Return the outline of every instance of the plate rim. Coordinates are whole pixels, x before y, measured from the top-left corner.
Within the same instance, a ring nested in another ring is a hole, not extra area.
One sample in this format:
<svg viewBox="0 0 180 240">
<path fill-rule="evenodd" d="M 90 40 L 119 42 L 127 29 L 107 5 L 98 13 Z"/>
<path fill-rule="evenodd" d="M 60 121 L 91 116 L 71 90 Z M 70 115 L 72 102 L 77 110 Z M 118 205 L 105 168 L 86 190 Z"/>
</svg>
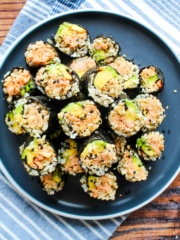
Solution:
<svg viewBox="0 0 180 240">
<path fill-rule="evenodd" d="M 118 217 L 128 214 L 143 207 L 152 201 L 162 193 L 170 185 L 180 172 L 180 165 L 179 167 L 174 174 L 164 186 L 164 187 L 159 190 L 156 194 L 142 203 L 135 206 L 125 211 L 123 211 L 111 214 L 107 214 L 99 216 L 89 216 L 73 214 L 63 212 L 59 210 L 56 210 L 51 207 L 47 206 L 39 201 L 37 200 L 29 194 L 18 184 L 16 182 L 3 164 L 1 158 L 0 159 L 0 168 L 5 176 L 9 181 L 12 185 L 11 187 L 14 187 L 16 192 L 29 203 L 29 201 L 45 210 L 49 211 L 51 213 L 59 215 L 70 218 L 82 220 L 100 220 Z M 57 14 L 41 21 L 32 26 L 19 36 L 9 48 L 7 49 L 0 62 L 0 69 L 1 69 L 6 59 L 14 48 L 25 36 L 45 23 L 49 22 L 57 18 L 59 18 L 68 15 L 80 13 L 87 13 L 96 12 L 114 15 L 119 17 L 123 17 L 141 26 L 149 31 L 161 40 L 168 48 L 172 53 L 178 62 L 180 62 L 179 56 L 166 40 L 164 40 L 160 34 L 154 29 L 147 25 L 143 23 L 141 23 L 137 20 L 125 14 L 122 14 L 117 11 L 115 12 L 111 12 L 107 10 L 95 9 L 88 9 L 84 10 L 72 10 Z"/>
</svg>

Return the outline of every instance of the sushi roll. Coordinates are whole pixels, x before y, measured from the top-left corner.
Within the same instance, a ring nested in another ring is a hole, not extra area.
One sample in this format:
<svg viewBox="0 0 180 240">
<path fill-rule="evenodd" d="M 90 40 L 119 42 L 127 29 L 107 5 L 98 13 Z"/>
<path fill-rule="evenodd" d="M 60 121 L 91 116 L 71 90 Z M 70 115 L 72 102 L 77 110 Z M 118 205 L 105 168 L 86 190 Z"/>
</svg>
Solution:
<svg viewBox="0 0 180 240">
<path fill-rule="evenodd" d="M 107 200 L 105 201 L 114 200 L 115 198 L 117 188 L 118 190 L 117 180 L 116 176 L 111 172 L 107 173 L 103 176 L 87 175 L 83 175 L 80 180 L 81 185 L 84 191 L 88 193 L 90 197 L 101 200 Z"/>
<path fill-rule="evenodd" d="M 61 191 L 63 189 L 64 185 L 64 180 L 62 171 L 60 166 L 58 165 L 57 165 L 54 171 L 48 174 L 41 176 L 40 175 L 40 180 L 43 186 L 43 190 L 45 190 L 46 191 L 48 195 L 53 195 L 57 192 Z"/>
<path fill-rule="evenodd" d="M 79 78 L 75 72 L 67 66 L 62 64 L 51 64 L 46 66 L 39 69 L 36 75 L 35 80 L 39 90 L 46 94 L 49 98 L 59 100 L 63 100 L 68 99 L 74 96 L 80 91 L 79 88 Z"/>
<path fill-rule="evenodd" d="M 21 123 L 22 119 L 22 106 L 20 106 L 22 105 L 18 106 L 11 110 L 7 112 L 5 116 L 4 121 L 9 130 L 13 133 L 17 135 L 21 135 L 26 133 L 25 129 L 22 128 L 19 123 Z"/>
<path fill-rule="evenodd" d="M 27 65 L 32 68 L 38 68 L 48 64 L 57 63 L 61 62 L 60 61 L 58 53 L 54 47 L 50 44 L 46 42 L 41 41 L 37 41 L 33 43 L 31 43 L 29 44 L 24 54 Z"/>
<path fill-rule="evenodd" d="M 149 66 L 141 69 L 139 74 L 140 78 L 140 93 L 159 93 L 157 92 L 163 91 L 162 90 L 164 86 L 164 82 L 165 80 L 163 72 L 157 67 L 152 65 Z"/>
<path fill-rule="evenodd" d="M 136 146 L 139 156 L 141 157 L 145 160 L 150 160 L 155 161 L 161 157 L 162 153 L 164 150 L 164 138 L 163 134 L 162 134 L 157 131 L 153 131 L 151 132 L 145 133 L 139 137 L 136 141 Z"/>
<path fill-rule="evenodd" d="M 42 97 L 32 97 L 22 98 L 15 102 L 14 108 L 7 113 L 5 117 L 5 122 L 11 132 L 18 134 L 27 133 L 31 135 L 31 136 L 35 136 L 37 137 L 46 133 L 52 129 L 54 121 L 55 115 L 52 110 L 49 106 L 49 102 L 45 97 L 41 96 Z M 22 131 L 18 130 L 22 128 Z"/>
<path fill-rule="evenodd" d="M 36 176 L 45 175 L 50 173 L 54 171 L 57 164 L 58 164 L 58 160 L 57 155 L 51 143 L 44 136 L 40 138 L 28 138 L 28 139 L 20 148 L 20 152 L 22 161 L 25 168 L 29 175 Z"/>
<path fill-rule="evenodd" d="M 121 94 L 124 87 L 124 82 L 122 76 L 118 74 L 116 70 L 109 66 L 102 66 L 94 69 L 90 69 L 85 75 L 86 79 L 84 80 L 85 88 L 88 92 L 88 95 L 97 103 L 105 107 L 109 107 L 109 105 L 113 103 Z"/>
<path fill-rule="evenodd" d="M 71 138 L 82 137 L 87 137 L 91 135 L 95 130 L 97 130 L 102 122 L 100 112 L 93 101 L 87 100 L 83 101 L 73 102 L 65 106 L 58 114 L 58 116 L 59 122 L 65 134 Z"/>
<path fill-rule="evenodd" d="M 112 67 L 122 76 L 123 76 L 124 82 L 124 89 L 133 89 L 138 87 L 139 83 L 139 67 L 131 61 L 126 59 L 122 56 L 116 58 L 113 62 L 109 64 Z"/>
<path fill-rule="evenodd" d="M 83 170 L 87 173 L 91 175 L 103 176 L 112 166 L 112 165 L 118 161 L 118 159 L 115 144 L 112 143 L 110 139 L 101 135 L 102 134 L 98 132 L 94 134 L 91 137 L 85 141 L 80 148 L 79 152 L 80 160 L 80 164 Z"/>
<path fill-rule="evenodd" d="M 5 75 L 2 84 L 3 92 L 6 100 L 7 100 L 8 103 L 12 103 L 13 101 L 18 99 L 24 96 L 28 96 L 29 95 L 36 89 L 36 85 L 34 80 L 31 74 L 27 69 L 20 67 L 15 67 L 9 72 Z"/>
<path fill-rule="evenodd" d="M 83 172 L 83 171 L 79 163 L 79 157 L 77 144 L 75 140 L 71 139 L 66 139 L 65 142 L 62 143 L 61 147 L 58 152 L 58 158 L 63 172 L 68 173 L 66 174 L 74 175 L 74 176 L 78 174 Z"/>
<path fill-rule="evenodd" d="M 89 52 L 91 57 L 95 60 L 97 64 L 102 65 L 104 65 L 114 61 L 114 60 L 118 55 L 120 51 L 120 47 L 118 43 L 111 37 L 103 35 L 98 35 L 93 41 L 90 46 L 90 50 Z"/>
<path fill-rule="evenodd" d="M 96 67 L 96 62 L 92 58 L 88 56 L 84 56 L 84 57 L 73 59 L 69 65 L 71 69 L 72 68 L 78 75 L 80 79 L 85 73 L 86 72 L 90 69 Z"/>
<path fill-rule="evenodd" d="M 74 58 L 81 57 L 85 56 L 88 52 L 90 44 L 90 38 L 89 34 L 86 29 L 79 25 L 67 22 L 63 22 L 59 27 L 56 33 L 54 38 L 55 42 L 55 46 L 62 52 L 69 56 Z"/>
<path fill-rule="evenodd" d="M 148 176 L 148 172 L 142 162 L 142 161 L 136 151 L 132 149 L 128 146 L 125 150 L 121 160 L 119 162 L 117 167 L 117 171 L 122 175 L 125 176 L 126 180 L 133 182 L 142 181 L 142 180 L 146 180 Z"/>
<path fill-rule="evenodd" d="M 165 110 L 162 105 L 162 104 L 159 99 L 154 96 L 150 94 L 140 94 L 134 99 L 136 103 L 143 113 L 145 121 L 145 123 L 142 129 L 143 132 L 151 131 L 157 129 L 159 126 L 163 121 L 165 117 L 165 113 L 164 115 Z"/>
<path fill-rule="evenodd" d="M 125 137 L 129 137 L 134 135 L 139 132 L 144 125 L 144 117 L 141 110 L 138 106 L 134 100 L 131 100 L 126 98 L 121 100 L 120 100 L 113 104 L 112 103 L 111 109 L 109 113 L 108 118 L 109 125 L 111 128 L 117 135 Z"/>
</svg>

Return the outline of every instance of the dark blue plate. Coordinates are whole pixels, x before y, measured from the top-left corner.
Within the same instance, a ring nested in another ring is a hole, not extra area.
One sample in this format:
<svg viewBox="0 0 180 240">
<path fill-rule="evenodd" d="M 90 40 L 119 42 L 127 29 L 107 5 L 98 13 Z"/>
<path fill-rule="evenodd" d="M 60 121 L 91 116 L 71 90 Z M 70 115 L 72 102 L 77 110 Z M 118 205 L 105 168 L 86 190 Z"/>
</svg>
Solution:
<svg viewBox="0 0 180 240">
<path fill-rule="evenodd" d="M 123 177 L 119 177 L 119 187 L 115 201 L 103 202 L 92 199 L 84 193 L 80 186 L 78 177 L 68 177 L 64 190 L 54 196 L 49 196 L 42 190 L 38 181 L 27 174 L 22 165 L 19 153 L 19 147 L 25 138 L 14 135 L 7 129 L 4 123 L 4 116 L 8 108 L 6 102 L 3 100 L 2 91 L 0 93 L 0 110 L 1 114 L 0 129 L 1 142 L 0 146 L 1 168 L 4 173 L 16 189 L 25 197 L 39 206 L 51 212 L 63 215 L 63 216 L 81 219 L 103 219 L 122 215 L 133 211 L 143 206 L 152 200 L 165 190 L 177 175 L 180 168 L 180 163 L 179 159 L 180 155 L 180 106 L 180 66 L 175 53 L 170 48 L 168 45 L 148 28 L 133 20 L 124 16 L 103 11 L 76 11 L 58 15 L 42 22 L 29 30 L 18 39 L 9 50 L 4 58 L 0 72 L 0 79 L 3 79 L 3 75 L 8 71 L 15 66 L 25 66 L 24 55 L 25 48 L 28 44 L 37 40 L 46 40 L 55 34 L 60 23 L 67 21 L 79 24 L 85 27 L 89 32 L 92 39 L 99 34 L 111 35 L 121 45 L 122 53 L 126 55 L 128 59 L 132 59 L 142 67 L 153 64 L 159 67 L 164 72 L 165 78 L 165 88 L 158 97 L 161 101 L 164 108 L 169 107 L 166 113 L 166 118 L 158 130 L 164 132 L 165 140 L 165 151 L 161 159 L 146 165 L 151 168 L 148 179 L 144 182 L 132 183 L 125 181 Z M 177 89 L 177 94 L 172 91 Z"/>
</svg>

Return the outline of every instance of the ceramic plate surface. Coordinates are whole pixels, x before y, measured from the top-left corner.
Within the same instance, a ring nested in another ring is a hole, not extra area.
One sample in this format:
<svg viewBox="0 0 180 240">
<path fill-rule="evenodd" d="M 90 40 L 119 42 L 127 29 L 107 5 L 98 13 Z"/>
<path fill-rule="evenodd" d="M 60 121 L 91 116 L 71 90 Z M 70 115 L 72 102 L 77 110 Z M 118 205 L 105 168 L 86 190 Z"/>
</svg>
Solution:
<svg viewBox="0 0 180 240">
<path fill-rule="evenodd" d="M 91 198 L 81 189 L 79 182 L 79 177 L 68 177 L 65 187 L 63 191 L 53 196 L 48 196 L 41 188 L 40 184 L 33 178 L 27 174 L 22 165 L 19 153 L 19 147 L 24 140 L 24 137 L 17 136 L 11 133 L 4 124 L 4 115 L 8 109 L 7 103 L 3 100 L 2 89 L 0 93 L 0 110 L 1 114 L 0 129 L 0 134 L 1 142 L 0 147 L 1 167 L 3 172 L 17 190 L 23 196 L 39 206 L 51 212 L 59 214 L 68 217 L 80 219 L 103 219 L 122 215 L 133 211 L 143 206 L 151 201 L 163 191 L 164 191 L 177 175 L 179 171 L 180 165 L 179 156 L 180 158 L 180 110 L 180 67 L 176 55 L 165 42 L 148 28 L 124 16 L 103 11 L 77 11 L 62 14 L 46 20 L 34 26 L 19 38 L 13 45 L 4 57 L 0 71 L 0 79 L 3 79 L 3 75 L 8 71 L 15 66 L 21 66 L 25 67 L 24 52 L 28 44 L 37 40 L 46 40 L 55 34 L 60 23 L 66 21 L 82 25 L 88 30 L 92 39 L 99 34 L 111 35 L 121 45 L 121 53 L 126 55 L 128 59 L 134 59 L 134 62 L 142 67 L 147 66 L 152 64 L 157 66 L 164 72 L 165 78 L 165 88 L 158 97 L 161 101 L 164 108 L 169 107 L 166 111 L 166 118 L 159 128 L 159 131 L 164 132 L 165 140 L 165 151 L 161 159 L 155 162 L 148 163 L 147 168 L 151 167 L 148 178 L 145 182 L 133 183 L 125 181 L 123 177 L 119 177 L 118 182 L 119 187 L 115 201 L 102 202 Z M 177 94 L 172 91 L 177 89 Z"/>
</svg>

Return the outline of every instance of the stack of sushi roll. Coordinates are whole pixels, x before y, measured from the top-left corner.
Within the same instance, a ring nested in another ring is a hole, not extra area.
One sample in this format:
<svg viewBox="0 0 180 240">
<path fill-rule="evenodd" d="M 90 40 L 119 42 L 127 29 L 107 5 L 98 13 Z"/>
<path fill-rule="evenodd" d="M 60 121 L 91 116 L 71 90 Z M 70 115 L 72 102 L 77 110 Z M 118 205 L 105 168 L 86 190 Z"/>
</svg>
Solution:
<svg viewBox="0 0 180 240">
<path fill-rule="evenodd" d="M 66 188 L 65 176 L 81 180 L 77 184 L 81 185 L 84 192 L 94 199 L 108 201 L 117 198 L 117 190 L 122 177 L 131 182 L 137 182 L 146 180 L 149 173 L 146 166 L 147 161 L 155 161 L 163 155 L 165 138 L 158 130 L 165 117 L 165 111 L 159 98 L 154 95 L 163 90 L 165 78 L 160 68 L 153 65 L 144 66 L 140 69 L 138 64 L 121 54 L 121 45 L 111 36 L 100 34 L 91 40 L 90 35 L 84 27 L 78 24 L 63 21 L 59 26 L 52 41 L 37 40 L 26 47 L 24 55 L 26 68 L 20 67 L 15 67 L 7 73 L 2 81 L 2 86 L 4 97 L 10 108 L 5 116 L 5 123 L 10 131 L 17 135 L 24 135 L 28 137 L 20 147 L 20 154 L 23 166 L 29 175 L 39 178 L 43 190 L 52 195 Z"/>
</svg>

